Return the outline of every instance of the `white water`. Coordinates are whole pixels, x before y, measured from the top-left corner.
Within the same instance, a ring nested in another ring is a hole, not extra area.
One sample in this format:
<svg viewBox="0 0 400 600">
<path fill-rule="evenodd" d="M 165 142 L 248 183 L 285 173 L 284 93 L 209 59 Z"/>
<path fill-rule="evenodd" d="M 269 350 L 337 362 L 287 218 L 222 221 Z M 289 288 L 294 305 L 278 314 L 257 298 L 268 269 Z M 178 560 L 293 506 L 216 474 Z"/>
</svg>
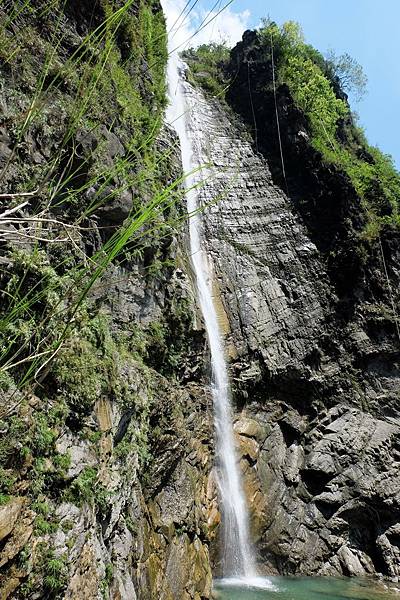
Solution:
<svg viewBox="0 0 400 600">
<path fill-rule="evenodd" d="M 190 86 L 185 80 L 185 66 L 179 59 L 175 52 L 171 54 L 168 67 L 168 78 L 170 94 L 170 104 L 167 110 L 167 119 L 177 132 L 180 141 L 183 169 L 186 176 L 185 182 L 188 212 L 190 216 L 189 225 L 191 258 L 195 274 L 199 301 L 205 324 L 210 348 L 212 368 L 212 386 L 216 439 L 216 454 L 218 462 L 218 480 L 220 495 L 223 535 L 222 564 L 223 576 L 239 578 L 243 581 L 256 581 L 254 562 L 249 537 L 248 516 L 234 444 L 230 396 L 230 387 L 221 334 L 212 295 L 212 276 L 209 260 L 203 248 L 204 242 L 202 235 L 202 213 L 197 212 L 199 199 L 196 187 L 201 179 L 207 176 L 204 170 L 200 171 L 201 152 L 196 152 L 196 126 L 191 118 L 191 111 L 196 110 Z"/>
</svg>

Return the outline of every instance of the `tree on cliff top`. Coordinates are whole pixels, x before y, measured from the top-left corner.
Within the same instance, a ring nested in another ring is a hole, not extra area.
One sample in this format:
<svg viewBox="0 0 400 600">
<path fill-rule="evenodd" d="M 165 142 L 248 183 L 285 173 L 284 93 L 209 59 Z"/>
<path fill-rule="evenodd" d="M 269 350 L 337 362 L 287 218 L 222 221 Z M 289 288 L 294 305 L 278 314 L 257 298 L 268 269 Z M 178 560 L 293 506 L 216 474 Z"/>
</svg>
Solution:
<svg viewBox="0 0 400 600">
<path fill-rule="evenodd" d="M 327 74 L 332 78 L 336 77 L 343 91 L 352 93 L 357 101 L 361 100 L 365 96 L 367 89 L 367 85 L 368 79 L 363 70 L 362 66 L 352 57 L 347 52 L 339 56 L 331 49 L 326 56 L 326 62 Z"/>
</svg>

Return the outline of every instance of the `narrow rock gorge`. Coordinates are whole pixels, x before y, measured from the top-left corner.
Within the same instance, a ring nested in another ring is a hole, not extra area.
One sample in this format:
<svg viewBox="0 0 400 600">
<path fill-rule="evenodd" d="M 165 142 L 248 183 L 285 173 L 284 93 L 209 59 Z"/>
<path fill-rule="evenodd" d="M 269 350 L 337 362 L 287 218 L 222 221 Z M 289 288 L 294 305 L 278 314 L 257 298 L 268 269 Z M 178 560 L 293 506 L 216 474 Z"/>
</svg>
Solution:
<svg viewBox="0 0 400 600">
<path fill-rule="evenodd" d="M 7 1 L 0 8 L 0 282 L 0 432 L 0 591 L 3 599 L 39 598 L 149 600 L 206 600 L 212 598 L 212 577 L 220 573 L 220 510 L 216 483 L 209 351 L 190 260 L 187 217 L 179 143 L 173 129 L 165 124 L 167 42 L 164 16 L 158 0 L 56 2 L 51 11 L 45 2 L 31 0 L 28 9 Z M 271 63 L 255 32 L 247 32 L 218 70 L 229 82 L 223 95 L 210 93 L 204 65 L 196 69 L 196 51 L 188 52 L 189 121 L 199 164 L 206 165 L 198 192 L 213 280 L 213 298 L 225 345 L 234 406 L 234 427 L 259 574 L 383 577 L 396 583 L 400 577 L 400 347 L 398 312 L 400 297 L 400 235 L 377 182 L 379 233 L 371 236 L 365 201 L 349 176 L 337 165 L 329 164 L 310 142 L 310 123 L 283 82 L 273 93 Z M 283 178 L 277 128 L 278 124 L 286 170 Z"/>
</svg>

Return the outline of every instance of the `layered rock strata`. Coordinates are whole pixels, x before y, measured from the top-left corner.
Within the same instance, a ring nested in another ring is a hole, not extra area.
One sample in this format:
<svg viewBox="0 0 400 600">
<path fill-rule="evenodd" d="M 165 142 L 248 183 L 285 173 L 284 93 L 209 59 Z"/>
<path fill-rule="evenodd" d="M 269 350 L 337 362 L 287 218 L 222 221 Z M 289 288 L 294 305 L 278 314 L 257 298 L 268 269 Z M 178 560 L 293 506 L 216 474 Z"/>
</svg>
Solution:
<svg viewBox="0 0 400 600">
<path fill-rule="evenodd" d="M 393 578 L 399 577 L 398 525 L 400 517 L 399 439 L 400 343 L 396 333 L 395 318 L 378 243 L 370 252 L 363 281 L 354 281 L 357 298 L 350 316 L 329 269 L 326 256 L 317 249 L 303 219 L 281 189 L 273 184 L 266 159 L 255 151 L 252 141 L 234 114 L 214 100 L 206 100 L 201 91 L 193 88 L 189 96 L 191 123 L 198 140 L 198 162 L 207 166 L 202 196 L 208 250 L 214 264 L 215 292 L 224 331 L 238 411 L 236 426 L 245 481 L 261 563 L 268 569 L 280 573 L 306 573 L 359 575 L 380 573 Z M 398 302 L 398 245 L 385 243 L 384 255 Z M 368 273 L 374 282 L 380 277 L 380 285 L 368 290 Z M 347 194 L 347 184 L 341 189 L 339 176 L 337 193 Z M 337 224 L 331 220 L 332 235 Z"/>
</svg>

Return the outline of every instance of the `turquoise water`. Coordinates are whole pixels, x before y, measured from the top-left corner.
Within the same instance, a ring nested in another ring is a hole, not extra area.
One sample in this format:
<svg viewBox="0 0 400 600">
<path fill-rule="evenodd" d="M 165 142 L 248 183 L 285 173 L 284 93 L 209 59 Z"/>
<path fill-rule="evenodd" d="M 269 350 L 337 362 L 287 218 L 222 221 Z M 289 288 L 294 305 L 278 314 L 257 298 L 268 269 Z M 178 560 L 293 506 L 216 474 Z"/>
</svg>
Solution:
<svg viewBox="0 0 400 600">
<path fill-rule="evenodd" d="M 219 600 L 350 600 L 400 600 L 400 589 L 385 589 L 385 586 L 374 582 L 356 579 L 336 578 L 288 577 L 270 577 L 256 579 L 253 586 L 245 585 L 239 580 L 218 580 L 214 582 L 215 596 Z"/>
</svg>

